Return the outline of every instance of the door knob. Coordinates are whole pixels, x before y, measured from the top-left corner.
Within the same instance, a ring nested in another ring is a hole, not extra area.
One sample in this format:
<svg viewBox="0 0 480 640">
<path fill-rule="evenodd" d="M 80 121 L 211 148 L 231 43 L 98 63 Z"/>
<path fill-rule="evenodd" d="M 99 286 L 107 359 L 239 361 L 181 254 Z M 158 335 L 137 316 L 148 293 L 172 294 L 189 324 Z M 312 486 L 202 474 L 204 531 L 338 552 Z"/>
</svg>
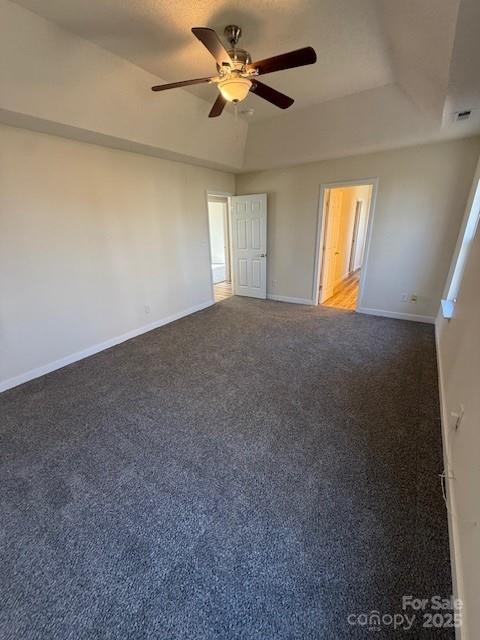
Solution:
<svg viewBox="0 0 480 640">
<path fill-rule="evenodd" d="M 267 254 L 265 253 L 263 253 L 258 257 L 262 258 L 267 257 Z"/>
</svg>

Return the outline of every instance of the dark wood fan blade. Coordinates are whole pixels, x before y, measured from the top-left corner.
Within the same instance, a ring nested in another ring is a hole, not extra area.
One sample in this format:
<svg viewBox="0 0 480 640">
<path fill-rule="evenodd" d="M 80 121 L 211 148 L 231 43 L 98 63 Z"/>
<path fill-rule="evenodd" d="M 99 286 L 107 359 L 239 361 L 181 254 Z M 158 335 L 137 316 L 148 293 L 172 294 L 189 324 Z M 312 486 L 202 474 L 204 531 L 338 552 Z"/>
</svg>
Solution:
<svg viewBox="0 0 480 640">
<path fill-rule="evenodd" d="M 257 80 L 253 80 L 250 91 L 278 107 L 282 109 L 286 109 L 294 103 L 293 99 L 263 83 Z"/>
<path fill-rule="evenodd" d="M 213 29 L 201 27 L 199 28 L 191 28 L 192 33 L 200 40 L 213 56 L 219 66 L 227 65 L 231 66 L 232 62 L 231 59 L 217 34 Z"/>
<path fill-rule="evenodd" d="M 226 104 L 226 101 L 224 97 L 219 93 L 219 94 L 209 114 L 209 118 L 217 117 L 221 115 Z"/>
<path fill-rule="evenodd" d="M 257 69 L 259 74 L 260 75 L 288 69 L 306 65 L 314 64 L 317 59 L 315 51 L 312 47 L 306 47 L 291 52 L 272 57 L 249 64 L 247 69 Z"/>
<path fill-rule="evenodd" d="M 201 78 L 183 81 L 161 85 L 157 85 L 152 87 L 152 91 L 156 92 L 165 90 L 187 86 L 192 85 L 211 82 L 212 78 L 208 77 L 209 78 Z"/>
</svg>

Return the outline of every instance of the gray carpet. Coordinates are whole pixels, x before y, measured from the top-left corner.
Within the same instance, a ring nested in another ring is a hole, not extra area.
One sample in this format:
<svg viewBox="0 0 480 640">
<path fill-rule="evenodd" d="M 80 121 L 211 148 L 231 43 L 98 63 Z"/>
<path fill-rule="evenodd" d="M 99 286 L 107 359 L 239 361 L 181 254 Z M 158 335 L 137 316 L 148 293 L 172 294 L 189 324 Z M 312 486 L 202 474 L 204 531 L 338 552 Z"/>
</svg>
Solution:
<svg viewBox="0 0 480 640">
<path fill-rule="evenodd" d="M 243 639 L 268 640 L 372 637 L 366 628 L 347 624 L 348 613 L 401 611 L 401 595 L 447 595 L 451 593 L 446 516 L 438 478 L 442 465 L 433 327 L 426 325 L 282 303 L 234 298 L 1 395 L 1 589 L 0 636 L 2 640 L 113 639 Z M 453 638 L 452 631 L 417 629 L 413 637 Z M 411 637 L 386 628 L 373 637 Z"/>
</svg>

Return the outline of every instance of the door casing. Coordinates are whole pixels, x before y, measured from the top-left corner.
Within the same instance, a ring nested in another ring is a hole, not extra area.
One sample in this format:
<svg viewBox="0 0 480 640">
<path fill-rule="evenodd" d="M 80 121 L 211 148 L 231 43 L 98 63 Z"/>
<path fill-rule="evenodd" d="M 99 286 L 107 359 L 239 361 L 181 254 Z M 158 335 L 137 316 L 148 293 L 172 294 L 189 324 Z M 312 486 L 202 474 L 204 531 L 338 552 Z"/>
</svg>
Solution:
<svg viewBox="0 0 480 640">
<path fill-rule="evenodd" d="M 215 294 L 213 278 L 211 267 L 212 259 L 212 252 L 210 244 L 209 215 L 208 205 L 210 196 L 221 198 L 226 198 L 227 202 L 227 214 L 228 236 L 228 270 L 233 287 L 233 275 L 231 259 L 231 199 L 234 194 L 230 192 L 223 192 L 212 190 L 207 190 L 205 193 L 205 213 L 206 227 L 208 242 L 208 265 L 211 290 L 211 299 L 213 304 L 215 298 Z"/>
<path fill-rule="evenodd" d="M 322 259 L 323 238 L 326 228 L 326 194 L 329 189 L 341 187 L 346 187 L 368 185 L 372 186 L 372 190 L 368 214 L 367 228 L 363 263 L 361 271 L 359 286 L 359 291 L 357 301 L 357 309 L 362 306 L 365 286 L 368 274 L 370 250 L 376 200 L 379 181 L 378 177 L 368 178 L 320 184 L 320 192 L 317 225 L 317 230 L 315 247 L 312 301 L 314 305 L 319 305 L 319 288 L 321 275 Z"/>
<path fill-rule="evenodd" d="M 348 274 L 350 275 L 355 272 L 356 268 L 356 259 L 358 251 L 358 247 L 360 226 L 363 204 L 363 201 L 357 200 L 355 205 L 354 224 L 350 249 Z"/>
</svg>

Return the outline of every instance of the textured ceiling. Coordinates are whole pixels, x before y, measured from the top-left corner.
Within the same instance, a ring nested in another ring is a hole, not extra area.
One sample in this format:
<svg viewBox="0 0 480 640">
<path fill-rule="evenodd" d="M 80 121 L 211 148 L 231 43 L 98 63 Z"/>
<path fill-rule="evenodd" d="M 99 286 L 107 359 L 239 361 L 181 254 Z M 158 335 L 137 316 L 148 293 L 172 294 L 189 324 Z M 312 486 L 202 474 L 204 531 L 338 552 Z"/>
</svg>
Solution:
<svg viewBox="0 0 480 640">
<path fill-rule="evenodd" d="M 253 7 L 249 0 L 237 5 L 202 1 L 169 3 L 149 0 L 0 0 L 0 71 L 1 81 L 0 120 L 12 124 L 163 157 L 180 156 L 182 160 L 244 170 L 266 169 L 443 139 L 468 136 L 480 132 L 479 40 L 478 36 L 479 0 L 315 0 L 258 0 Z M 157 79 L 177 80 L 210 74 L 214 68 L 209 54 L 190 32 L 191 25 L 213 26 L 220 32 L 228 22 L 239 22 L 245 31 L 244 46 L 259 58 L 312 44 L 318 51 L 318 64 L 261 78 L 296 98 L 294 107 L 283 112 L 253 95 L 248 100 L 257 110 L 248 128 L 240 117 L 236 122 L 228 113 L 214 121 L 206 117 L 215 96 L 215 87 L 204 87 L 208 101 L 195 99 L 182 88 L 155 95 L 148 89 Z M 469 120 L 457 121 L 455 111 L 472 110 Z"/>
<path fill-rule="evenodd" d="M 390 83 L 393 79 L 390 58 L 379 19 L 376 0 L 251 0 L 178 0 L 171 2 L 159 0 L 16 0 L 17 3 L 153 73 L 167 82 L 210 75 L 215 72 L 214 60 L 190 32 L 191 26 L 210 26 L 222 36 L 224 26 L 231 23 L 240 24 L 244 33 L 240 45 L 250 51 L 255 60 L 309 45 L 316 49 L 318 57 L 317 65 L 267 75 L 261 80 L 292 96 L 295 100 L 292 110 L 317 104 Z M 279 109 L 252 95 L 240 106 L 255 109 L 253 119 L 257 120 L 283 114 Z M 217 90 L 209 85 L 188 89 L 193 93 L 213 103 Z"/>
</svg>

